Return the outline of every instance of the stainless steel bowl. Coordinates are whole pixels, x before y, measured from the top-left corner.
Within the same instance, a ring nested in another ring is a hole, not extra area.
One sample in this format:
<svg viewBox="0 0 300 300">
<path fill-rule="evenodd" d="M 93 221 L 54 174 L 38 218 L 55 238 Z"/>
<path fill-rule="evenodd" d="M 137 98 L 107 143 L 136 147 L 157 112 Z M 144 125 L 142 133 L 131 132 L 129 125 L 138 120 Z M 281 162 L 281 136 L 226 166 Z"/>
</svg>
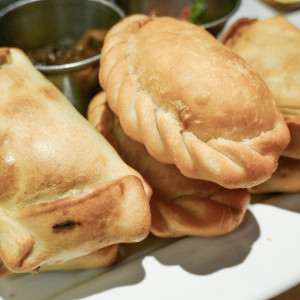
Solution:
<svg viewBox="0 0 300 300">
<path fill-rule="evenodd" d="M 53 45 L 60 44 L 61 40 L 70 39 L 76 43 L 88 30 L 95 29 L 108 29 L 124 17 L 123 11 L 117 6 L 109 1 L 101 0 L 21 0 L 0 11 L 0 46 L 18 47 L 26 51 L 40 48 L 49 44 Z M 97 77 L 100 54 L 77 62 L 59 65 L 36 65 L 37 68 L 61 90 L 81 113 L 85 114 L 88 103 L 94 93 L 99 89 Z"/>
<path fill-rule="evenodd" d="M 175 17 L 179 17 L 181 12 L 186 5 L 190 5 L 192 2 L 192 0 L 127 0 L 115 0 L 114 2 L 120 6 L 127 14 L 140 13 L 149 14 L 154 13 L 159 16 L 163 16 L 166 15 Z M 224 26 L 229 18 L 235 13 L 240 6 L 242 0 L 206 0 L 205 3 L 206 8 L 206 12 L 209 17 L 215 16 L 214 20 L 206 20 L 201 23 L 202 26 L 212 33 L 216 35 Z"/>
</svg>

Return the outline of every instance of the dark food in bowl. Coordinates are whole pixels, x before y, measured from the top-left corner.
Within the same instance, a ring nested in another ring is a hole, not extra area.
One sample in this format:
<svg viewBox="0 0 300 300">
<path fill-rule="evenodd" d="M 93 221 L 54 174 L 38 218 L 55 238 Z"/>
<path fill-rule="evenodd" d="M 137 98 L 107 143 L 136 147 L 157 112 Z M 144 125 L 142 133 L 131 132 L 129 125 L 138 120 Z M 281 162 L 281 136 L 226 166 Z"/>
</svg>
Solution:
<svg viewBox="0 0 300 300">
<path fill-rule="evenodd" d="M 76 43 L 70 39 L 62 40 L 59 44 L 51 45 L 47 45 L 41 48 L 36 49 L 27 51 L 27 53 L 33 63 L 37 65 L 58 65 L 76 62 L 85 59 L 89 58 L 96 55 L 100 53 L 107 30 L 94 29 L 86 32 L 78 42 Z"/>
</svg>

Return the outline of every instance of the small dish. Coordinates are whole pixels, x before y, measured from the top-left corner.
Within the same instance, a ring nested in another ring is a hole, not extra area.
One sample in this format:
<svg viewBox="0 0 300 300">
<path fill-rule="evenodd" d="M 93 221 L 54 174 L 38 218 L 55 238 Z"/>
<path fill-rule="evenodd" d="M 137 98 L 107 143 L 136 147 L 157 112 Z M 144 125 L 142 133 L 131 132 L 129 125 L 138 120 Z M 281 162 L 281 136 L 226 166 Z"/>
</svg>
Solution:
<svg viewBox="0 0 300 300">
<path fill-rule="evenodd" d="M 106 31 L 124 17 L 124 12 L 116 5 L 108 1 L 102 0 L 29 0 L 22 0 L 14 3 L 0 11 L 0 46 L 16 47 L 20 48 L 29 54 L 44 48 L 59 49 L 54 51 L 61 51 L 62 43 L 68 43 L 73 46 L 86 37 L 87 33 L 94 34 L 95 31 Z M 58 64 L 36 63 L 35 66 L 62 91 L 77 109 L 83 114 L 85 114 L 88 103 L 92 96 L 99 90 L 98 79 L 98 73 L 100 53 L 100 49 L 91 56 L 87 56 L 67 63 Z M 54 54 L 49 51 L 49 55 Z"/>
</svg>

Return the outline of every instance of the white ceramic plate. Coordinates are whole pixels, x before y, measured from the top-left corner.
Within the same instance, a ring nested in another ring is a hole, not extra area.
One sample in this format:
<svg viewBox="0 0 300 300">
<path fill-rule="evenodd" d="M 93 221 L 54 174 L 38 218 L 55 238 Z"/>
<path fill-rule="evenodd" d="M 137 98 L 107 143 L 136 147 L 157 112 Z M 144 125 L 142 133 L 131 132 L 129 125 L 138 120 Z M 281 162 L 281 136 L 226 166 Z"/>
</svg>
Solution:
<svg viewBox="0 0 300 300">
<path fill-rule="evenodd" d="M 244 223 L 238 230 L 227 236 L 215 238 L 186 238 L 178 240 L 164 240 L 151 237 L 141 244 L 128 247 L 131 254 L 125 261 L 111 269 L 52 273 L 32 275 L 22 275 L 0 280 L 0 298 L 7 300 L 39 300 L 108 299 L 112 300 L 137 299 L 165 299 L 180 300 L 185 299 L 192 300 L 197 299 L 248 300 L 268 299 L 300 283 L 300 195 L 288 195 L 275 198 L 264 204 L 256 204 L 251 206 Z M 248 17 L 263 18 L 278 14 L 275 10 L 258 0 L 244 0 L 238 13 L 232 18 L 230 23 L 241 16 Z M 288 18 L 300 27 L 300 12 L 288 13 Z"/>
<path fill-rule="evenodd" d="M 131 246 L 131 255 L 127 260 L 111 269 L 99 271 L 100 270 L 49 273 L 33 275 L 22 275 L 0 280 L 0 293 L 2 299 L 17 300 L 34 300 L 109 299 L 113 300 L 134 299 L 152 300 L 157 299 L 224 299 L 233 300 L 268 299 L 292 287 L 300 282 L 300 194 L 275 197 L 262 204 L 256 204 L 252 205 L 242 226 L 232 234 L 216 238 L 188 238 L 173 240 L 151 238 L 137 246 Z"/>
</svg>

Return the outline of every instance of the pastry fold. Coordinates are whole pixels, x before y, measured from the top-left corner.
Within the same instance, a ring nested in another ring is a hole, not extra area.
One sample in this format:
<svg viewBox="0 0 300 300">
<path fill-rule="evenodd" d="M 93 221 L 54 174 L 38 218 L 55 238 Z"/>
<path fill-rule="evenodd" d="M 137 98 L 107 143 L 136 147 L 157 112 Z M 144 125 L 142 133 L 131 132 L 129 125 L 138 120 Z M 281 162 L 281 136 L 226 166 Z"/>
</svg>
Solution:
<svg viewBox="0 0 300 300">
<path fill-rule="evenodd" d="M 140 15 L 136 15 L 126 18 L 111 29 L 106 36 L 102 51 L 101 66 L 99 76 L 100 82 L 106 93 L 109 106 L 118 117 L 123 130 L 130 138 L 145 145 L 149 154 L 161 163 L 175 164 L 184 176 L 213 182 L 228 188 L 244 188 L 254 186 L 268 179 L 276 168 L 278 157 L 289 141 L 289 134 L 286 126 L 275 105 L 269 90 L 259 76 L 249 68 L 245 61 L 226 48 L 201 27 L 166 17 L 157 18 Z"/>
<path fill-rule="evenodd" d="M 154 235 L 162 237 L 175 237 L 187 235 L 206 236 L 211 236 L 223 234 L 230 232 L 240 224 L 243 219 L 250 198 L 247 189 L 228 190 L 214 183 L 188 178 L 182 175 L 178 169 L 173 165 L 161 163 L 148 154 L 143 145 L 129 138 L 123 131 L 117 118 L 107 106 L 104 92 L 94 97 L 89 106 L 88 116 L 90 121 L 97 129 L 101 133 L 111 142 L 125 161 L 141 173 L 153 189 L 153 195 L 151 199 L 151 214 L 152 218 L 151 231 Z"/>
<path fill-rule="evenodd" d="M 104 268 L 109 266 L 113 264 L 116 260 L 118 256 L 118 245 L 113 245 L 101 249 L 97 251 L 87 255 L 80 257 L 61 263 L 51 265 L 43 266 L 34 272 L 62 271 L 75 270 L 89 269 L 96 268 Z M 8 271 L 5 267 L 3 263 L 0 267 L 0 276 L 5 276 L 15 274 Z"/>
<path fill-rule="evenodd" d="M 256 20 L 244 19 L 237 21 L 225 35 L 223 39 L 225 45 L 246 60 L 260 75 L 265 81 L 269 87 L 280 111 L 283 115 L 289 129 L 291 136 L 291 142 L 282 155 L 300 160 L 300 66 L 300 30 L 281 16 L 278 16 L 262 20 Z"/>
<path fill-rule="evenodd" d="M 11 48 L 0 48 L 0 200 L 0 257 L 7 268 L 13 272 L 29 272 L 39 268 L 59 263 L 94 252 L 102 248 L 114 244 L 140 241 L 149 233 L 150 215 L 149 200 L 152 191 L 139 174 L 123 162 L 116 152 L 106 140 L 94 130 L 90 124 L 82 117 L 76 111 L 63 95 L 45 78 L 36 70 L 22 51 Z"/>
<path fill-rule="evenodd" d="M 257 194 L 264 193 L 272 193 L 276 192 L 287 193 L 293 193 L 300 192 L 300 160 L 298 160 L 286 157 L 281 157 L 279 160 L 279 164 L 277 169 L 271 178 L 271 179 L 262 184 L 252 188 L 250 191 Z"/>
</svg>

